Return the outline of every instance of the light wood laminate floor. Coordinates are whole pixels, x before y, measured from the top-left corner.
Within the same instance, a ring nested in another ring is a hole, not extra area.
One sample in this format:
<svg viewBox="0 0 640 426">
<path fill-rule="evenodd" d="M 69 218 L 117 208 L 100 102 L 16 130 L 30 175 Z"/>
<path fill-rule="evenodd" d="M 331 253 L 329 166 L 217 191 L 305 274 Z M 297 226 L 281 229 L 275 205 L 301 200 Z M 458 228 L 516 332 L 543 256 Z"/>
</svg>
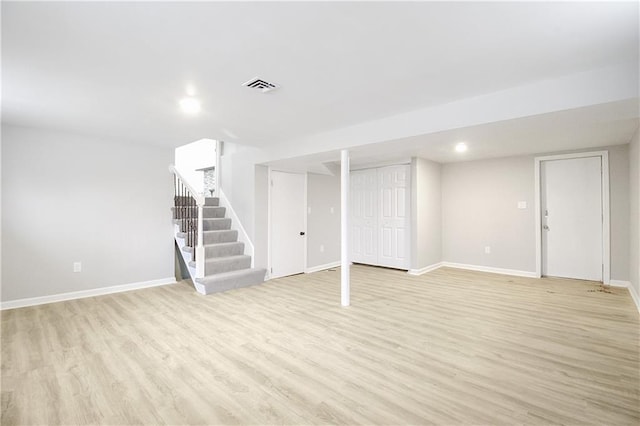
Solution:
<svg viewBox="0 0 640 426">
<path fill-rule="evenodd" d="M 603 292 L 598 284 L 564 279 L 528 279 L 443 268 L 420 277 L 382 268 L 352 267 L 352 307 L 340 308 L 339 270 L 273 280 L 263 285 L 210 296 L 197 295 L 187 283 L 2 312 L 2 425 L 43 424 L 443 424 L 640 424 L 639 315 L 626 288 Z"/>
</svg>

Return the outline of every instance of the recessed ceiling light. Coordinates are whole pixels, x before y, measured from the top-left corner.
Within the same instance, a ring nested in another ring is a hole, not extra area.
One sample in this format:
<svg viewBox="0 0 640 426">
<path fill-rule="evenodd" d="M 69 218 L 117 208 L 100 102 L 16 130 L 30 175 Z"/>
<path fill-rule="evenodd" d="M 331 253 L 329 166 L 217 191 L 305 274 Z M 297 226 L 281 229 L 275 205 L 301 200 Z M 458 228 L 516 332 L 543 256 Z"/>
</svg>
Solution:
<svg viewBox="0 0 640 426">
<path fill-rule="evenodd" d="M 189 114 L 198 114 L 201 110 L 201 104 L 199 100 L 193 97 L 186 97 L 179 101 L 180 107 L 184 113 Z"/>
<path fill-rule="evenodd" d="M 466 152 L 468 148 L 466 144 L 467 143 L 461 142 L 457 144 L 456 143 L 455 150 L 456 152 L 461 153 Z"/>
</svg>

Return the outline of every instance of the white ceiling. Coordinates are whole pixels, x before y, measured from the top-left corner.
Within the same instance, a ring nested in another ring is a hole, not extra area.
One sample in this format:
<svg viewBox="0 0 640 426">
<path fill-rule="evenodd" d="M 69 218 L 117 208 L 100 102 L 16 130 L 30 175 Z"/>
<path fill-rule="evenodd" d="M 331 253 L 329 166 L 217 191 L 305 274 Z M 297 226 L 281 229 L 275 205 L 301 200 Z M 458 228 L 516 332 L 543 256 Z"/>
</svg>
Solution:
<svg viewBox="0 0 640 426">
<path fill-rule="evenodd" d="M 151 2 L 110 3 L 76 2 L 2 2 L 2 123 L 49 128 L 116 139 L 176 146 L 206 137 L 262 147 L 400 113 L 624 62 L 639 62 L 638 2 L 569 3 L 293 2 Z M 450 135 L 433 134 L 377 146 L 382 153 L 424 155 L 439 161 L 456 161 L 447 150 L 451 139 L 477 140 L 478 157 L 511 155 L 518 150 L 508 149 L 513 136 L 534 145 L 533 133 L 574 148 L 585 140 L 613 144 L 628 139 L 637 125 L 630 117 L 621 120 L 611 114 L 612 106 L 558 118 L 543 117 L 462 129 Z M 176 105 L 190 83 L 203 103 L 203 113 L 195 118 L 182 115 Z M 240 85 L 255 76 L 280 84 L 281 88 L 266 95 Z M 628 115 L 631 106 L 619 106 Z"/>
<path fill-rule="evenodd" d="M 440 163 L 445 163 L 522 155 L 557 152 L 624 144 L 629 143 L 629 134 L 633 134 L 639 125 L 637 99 L 599 105 L 594 107 L 583 108 L 491 123 L 379 143 L 350 149 L 351 168 L 356 168 L 371 165 L 409 161 L 411 157 L 420 157 Z M 319 173 L 336 172 L 340 158 L 340 151 L 335 150 L 316 154 L 270 162 L 269 165 L 278 170 L 297 172 L 309 171 Z M 455 145 L 463 141 L 468 147 L 468 151 L 463 153 L 455 153 Z"/>
</svg>

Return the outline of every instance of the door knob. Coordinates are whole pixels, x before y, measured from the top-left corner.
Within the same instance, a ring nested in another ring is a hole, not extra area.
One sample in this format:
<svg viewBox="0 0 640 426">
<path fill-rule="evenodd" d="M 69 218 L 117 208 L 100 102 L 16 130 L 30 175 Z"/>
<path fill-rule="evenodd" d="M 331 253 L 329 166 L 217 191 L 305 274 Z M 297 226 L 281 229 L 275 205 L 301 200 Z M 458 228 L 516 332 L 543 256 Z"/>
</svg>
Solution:
<svg viewBox="0 0 640 426">
<path fill-rule="evenodd" d="M 300 232 L 300 235 L 303 236 L 305 235 L 305 232 Z"/>
<path fill-rule="evenodd" d="M 546 224 L 545 226 L 544 224 L 543 229 L 548 230 L 549 230 L 549 228 Z"/>
</svg>

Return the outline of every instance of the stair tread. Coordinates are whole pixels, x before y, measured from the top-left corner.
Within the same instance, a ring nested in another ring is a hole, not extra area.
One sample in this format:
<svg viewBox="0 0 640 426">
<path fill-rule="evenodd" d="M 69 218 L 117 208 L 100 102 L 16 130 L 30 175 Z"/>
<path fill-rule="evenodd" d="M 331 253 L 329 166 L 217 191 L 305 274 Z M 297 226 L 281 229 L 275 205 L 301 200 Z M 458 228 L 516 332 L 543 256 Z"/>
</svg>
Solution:
<svg viewBox="0 0 640 426">
<path fill-rule="evenodd" d="M 225 207 L 221 206 L 207 205 L 203 205 L 203 209 L 226 209 Z M 193 206 L 178 206 L 178 208 L 181 207 L 195 207 Z M 171 209 L 175 209 L 176 207 L 175 205 L 171 207 Z"/>
<path fill-rule="evenodd" d="M 222 217 L 214 217 L 210 218 L 206 217 L 203 217 L 203 220 L 220 221 L 231 221 L 231 219 L 230 218 Z M 196 219 L 196 217 L 192 217 L 194 218 L 178 218 L 173 220 L 177 220 L 175 221 L 185 220 Z"/>
<path fill-rule="evenodd" d="M 226 279 L 230 278 L 243 276 L 253 274 L 266 273 L 266 269 L 262 268 L 246 268 L 222 273 L 209 275 L 202 278 L 196 278 L 196 281 L 203 284 L 212 283 Z"/>
<path fill-rule="evenodd" d="M 203 230 L 203 233 L 206 234 L 225 233 L 230 233 L 237 232 L 237 230 L 231 229 L 220 229 L 218 230 Z M 180 231 L 178 231 L 179 236 L 186 235 L 186 232 Z"/>
<path fill-rule="evenodd" d="M 205 260 L 206 263 L 210 263 L 221 262 L 230 261 L 243 258 L 250 258 L 250 256 L 242 254 L 243 255 L 235 255 L 220 257 L 209 258 Z"/>
<path fill-rule="evenodd" d="M 239 241 L 235 241 L 231 242 L 211 243 L 207 243 L 203 244 L 203 246 L 206 250 L 207 247 L 213 247 L 230 246 L 234 245 L 243 244 L 245 244 Z M 182 250 L 189 251 L 189 253 L 192 249 L 192 247 L 190 246 L 185 245 Z"/>
<path fill-rule="evenodd" d="M 227 242 L 215 243 L 203 244 L 204 247 L 225 246 L 228 245 L 232 245 L 243 244 L 243 243 L 239 241 L 235 241 L 233 242 Z"/>
<path fill-rule="evenodd" d="M 203 247 L 215 247 L 231 245 L 243 244 L 242 242 L 238 241 L 234 241 L 232 242 L 227 242 L 211 243 L 207 243 L 203 244 Z M 189 246 L 184 246 L 187 247 L 191 247 Z"/>
</svg>

